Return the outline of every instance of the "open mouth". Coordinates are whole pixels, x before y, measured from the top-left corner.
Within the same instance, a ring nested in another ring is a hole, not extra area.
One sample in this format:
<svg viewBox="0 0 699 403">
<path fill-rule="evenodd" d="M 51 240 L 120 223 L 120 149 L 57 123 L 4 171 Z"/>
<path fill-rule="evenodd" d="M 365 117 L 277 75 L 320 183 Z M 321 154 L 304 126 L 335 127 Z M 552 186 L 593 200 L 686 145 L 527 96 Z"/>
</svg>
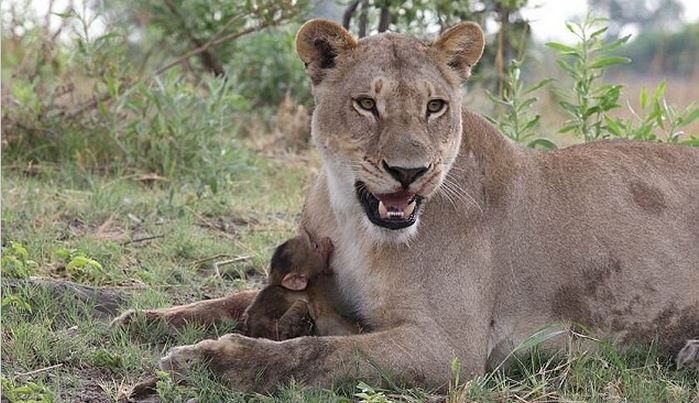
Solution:
<svg viewBox="0 0 699 403">
<path fill-rule="evenodd" d="M 378 226 L 393 230 L 401 229 L 413 225 L 416 221 L 418 211 L 424 198 L 418 195 L 405 191 L 387 194 L 376 195 L 369 192 L 366 186 L 363 182 L 359 181 L 355 183 L 355 190 L 360 203 L 363 207 L 367 216 L 372 223 Z"/>
</svg>

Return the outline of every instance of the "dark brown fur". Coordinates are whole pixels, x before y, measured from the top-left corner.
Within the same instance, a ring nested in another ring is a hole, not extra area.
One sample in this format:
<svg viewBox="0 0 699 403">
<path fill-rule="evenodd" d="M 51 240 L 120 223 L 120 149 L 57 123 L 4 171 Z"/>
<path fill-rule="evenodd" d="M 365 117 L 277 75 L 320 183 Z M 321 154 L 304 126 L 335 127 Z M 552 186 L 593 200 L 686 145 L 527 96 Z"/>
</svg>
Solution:
<svg viewBox="0 0 699 403">
<path fill-rule="evenodd" d="M 269 276 L 269 284 L 259 293 L 245 313 L 245 327 L 247 336 L 280 340 L 309 335 L 342 335 L 356 333 L 356 327 L 346 320 L 334 309 L 332 299 L 329 294 L 333 289 L 333 276 L 329 266 L 329 260 L 333 245 L 328 237 L 315 241 L 310 234 L 305 233 L 285 242 L 276 249 L 272 258 Z M 303 278 L 307 285 L 302 289 L 289 289 L 284 281 L 292 278 Z"/>
</svg>

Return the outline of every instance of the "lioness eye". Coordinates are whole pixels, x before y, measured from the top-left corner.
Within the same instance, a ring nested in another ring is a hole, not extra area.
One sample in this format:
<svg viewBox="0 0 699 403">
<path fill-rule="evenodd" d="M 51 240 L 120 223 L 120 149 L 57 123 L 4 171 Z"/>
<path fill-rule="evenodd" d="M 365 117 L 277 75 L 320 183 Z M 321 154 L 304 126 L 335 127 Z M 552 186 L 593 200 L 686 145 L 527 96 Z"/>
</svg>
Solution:
<svg viewBox="0 0 699 403">
<path fill-rule="evenodd" d="M 372 98 L 366 97 L 361 97 L 363 98 L 359 98 L 355 101 L 359 106 L 361 108 L 368 111 L 372 111 L 375 107 L 375 102 Z"/>
<path fill-rule="evenodd" d="M 427 110 L 428 114 L 432 113 L 436 113 L 440 111 L 445 107 L 446 103 L 444 100 L 436 99 L 428 102 L 427 106 Z"/>
</svg>

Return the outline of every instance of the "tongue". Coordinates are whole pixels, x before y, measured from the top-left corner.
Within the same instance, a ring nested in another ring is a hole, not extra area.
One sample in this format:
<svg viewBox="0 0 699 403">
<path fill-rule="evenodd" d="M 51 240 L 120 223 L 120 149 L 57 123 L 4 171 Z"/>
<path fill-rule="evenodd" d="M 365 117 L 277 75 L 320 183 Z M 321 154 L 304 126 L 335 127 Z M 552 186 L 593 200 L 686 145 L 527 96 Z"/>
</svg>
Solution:
<svg viewBox="0 0 699 403">
<path fill-rule="evenodd" d="M 396 193 L 376 195 L 375 196 L 379 201 L 378 211 L 381 218 L 398 219 L 406 219 L 411 215 L 415 207 L 414 194 L 407 192 L 396 192 Z"/>
<path fill-rule="evenodd" d="M 387 194 L 375 195 L 376 198 L 380 201 L 390 210 L 402 211 L 408 206 L 414 197 L 413 193 L 403 191 L 405 192 L 399 192 Z"/>
</svg>

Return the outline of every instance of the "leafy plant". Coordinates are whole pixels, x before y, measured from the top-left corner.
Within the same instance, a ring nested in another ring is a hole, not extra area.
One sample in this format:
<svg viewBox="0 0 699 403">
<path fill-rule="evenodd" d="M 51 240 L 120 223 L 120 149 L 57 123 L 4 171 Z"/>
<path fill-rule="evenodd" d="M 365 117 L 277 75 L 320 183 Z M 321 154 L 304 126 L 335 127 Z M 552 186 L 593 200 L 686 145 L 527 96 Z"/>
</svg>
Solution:
<svg viewBox="0 0 699 403">
<path fill-rule="evenodd" d="M 12 241 L 11 240 L 9 246 L 2 248 L 2 256 L 1 263 L 3 276 L 22 279 L 29 277 L 38 266 L 36 262 L 30 259 L 27 249 L 20 243 Z"/>
<path fill-rule="evenodd" d="M 611 66 L 630 62 L 629 58 L 611 55 L 611 52 L 619 48 L 628 40 L 629 35 L 609 43 L 604 43 L 603 34 L 609 29 L 601 24 L 607 20 L 588 14 L 581 23 L 566 22 L 566 27 L 579 41 L 574 47 L 556 41 L 545 44 L 558 55 L 557 65 L 572 79 L 573 91 L 557 87 L 557 92 L 562 99 L 559 104 L 569 117 L 559 132 L 572 132 L 577 136 L 587 142 L 608 137 L 607 119 L 608 113 L 620 106 L 618 102 L 621 92 L 622 86 L 617 84 L 602 84 L 601 81 L 604 71 Z"/>
<path fill-rule="evenodd" d="M 671 143 L 678 143 L 699 146 L 699 137 L 692 136 L 688 139 L 681 139 L 685 133 L 682 129 L 699 119 L 699 108 L 698 104 L 692 104 L 681 110 L 668 103 L 665 95 L 667 87 L 663 81 L 650 96 L 646 88 L 642 88 L 639 94 L 639 109 L 635 110 L 629 105 L 633 117 L 625 120 L 610 116 L 606 117 L 606 127 L 612 136 L 644 141 L 665 141 Z"/>
<path fill-rule="evenodd" d="M 51 14 L 64 19 L 58 30 L 39 19 L 28 25 L 11 18 L 3 28 L 3 44 L 15 51 L 9 63 L 3 63 L 3 76 L 12 77 L 3 93 L 3 103 L 13 106 L 3 109 L 3 152 L 8 161 L 27 162 L 73 162 L 82 169 L 121 173 L 134 171 L 168 179 L 196 179 L 200 188 L 208 187 L 215 191 L 247 162 L 234 139 L 237 133 L 235 115 L 249 109 L 248 95 L 253 104 L 274 94 L 284 97 L 283 82 L 303 82 L 301 63 L 287 63 L 292 51 L 290 46 L 281 60 L 272 58 L 294 38 L 290 33 L 282 45 L 266 35 L 267 51 L 258 53 L 254 42 L 237 46 L 237 40 L 262 29 L 291 20 L 303 10 L 303 1 L 293 5 L 289 2 L 221 3 L 221 8 L 202 1 L 185 2 L 172 0 L 162 4 L 111 2 L 78 11 L 71 9 Z M 260 66 L 251 64 L 263 60 L 270 71 L 279 66 L 292 65 L 289 71 L 266 74 L 267 79 L 251 78 Z M 259 54 L 246 65 L 252 70 L 242 74 L 243 63 L 222 67 L 222 60 L 246 60 L 239 52 Z M 96 36 L 90 27 L 97 21 L 105 25 L 104 32 Z M 263 91 L 247 82 L 277 86 Z M 149 25 L 138 19 L 146 15 L 150 18 Z M 31 7 L 29 2 L 19 7 Z"/>
<path fill-rule="evenodd" d="M 388 399 L 384 393 L 376 390 L 367 384 L 363 382 L 359 382 L 356 387 L 361 391 L 354 394 L 354 396 L 358 398 L 361 403 L 390 403 L 392 400 Z"/>
<path fill-rule="evenodd" d="M 15 294 L 8 295 L 4 295 L 2 298 L 2 310 L 5 311 L 9 309 L 14 309 L 18 311 L 23 311 L 28 313 L 32 313 L 32 308 L 30 304 L 23 298 L 19 295 Z"/>
<path fill-rule="evenodd" d="M 550 83 L 553 79 L 546 79 L 525 87 L 520 76 L 521 61 L 512 60 L 507 68 L 504 91 L 502 97 L 497 97 L 491 91 L 486 91 L 487 96 L 505 112 L 499 120 L 490 116 L 486 118 L 496 125 L 501 132 L 516 142 L 525 144 L 529 147 L 539 147 L 551 149 L 557 148 L 555 143 L 548 139 L 537 136 L 534 130 L 538 125 L 540 118 L 540 114 L 532 114 L 533 105 L 539 100 L 532 93 Z"/>
<path fill-rule="evenodd" d="M 43 385 L 32 381 L 28 381 L 23 383 L 18 383 L 14 380 L 12 380 L 2 377 L 2 392 L 3 400 L 6 399 L 11 403 L 27 402 L 40 403 L 49 403 L 54 402 L 55 398 L 54 394 L 47 388 Z"/>
<path fill-rule="evenodd" d="M 99 262 L 89 256 L 83 251 L 76 249 L 59 248 L 55 253 L 65 264 L 65 269 L 69 277 L 75 281 L 84 282 L 89 282 L 99 284 L 106 283 L 110 278 L 109 274 Z"/>
<path fill-rule="evenodd" d="M 310 103 L 310 97 L 303 65 L 299 60 L 295 52 L 295 36 L 298 26 L 294 24 L 286 27 L 270 29 L 253 34 L 239 40 L 236 45 L 236 51 L 231 57 L 229 64 L 236 67 L 229 70 L 235 78 L 235 89 L 249 104 L 256 107 L 261 105 L 276 107 L 284 101 L 285 97 L 289 96 L 297 103 Z"/>
</svg>

